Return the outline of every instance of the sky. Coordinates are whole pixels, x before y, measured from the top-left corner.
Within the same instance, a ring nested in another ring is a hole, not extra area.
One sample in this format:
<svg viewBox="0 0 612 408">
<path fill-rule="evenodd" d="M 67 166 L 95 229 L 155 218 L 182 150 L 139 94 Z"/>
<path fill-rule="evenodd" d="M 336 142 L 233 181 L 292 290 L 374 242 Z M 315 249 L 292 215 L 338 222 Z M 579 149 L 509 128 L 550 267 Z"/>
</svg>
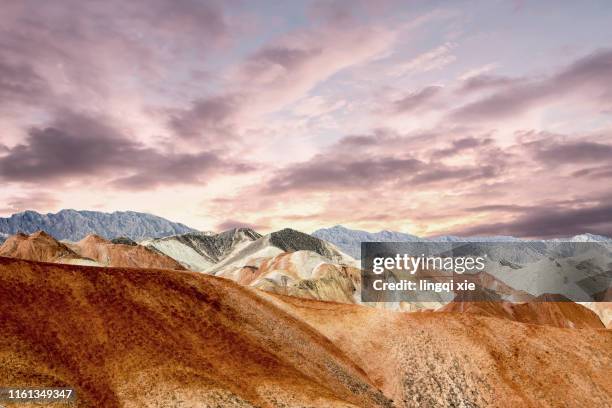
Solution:
<svg viewBox="0 0 612 408">
<path fill-rule="evenodd" d="M 148 212 L 204 230 L 218 231 L 245 225 L 263 232 L 289 227 L 308 232 L 338 224 L 371 231 L 394 230 L 420 235 L 511 235 L 530 238 L 564 236 L 587 232 L 612 236 L 612 7 L 609 1 L 254 1 L 152 0 L 145 2 L 0 0 L 0 217 L 29 209 L 47 213 L 66 208 L 106 211 L 128 210 Z"/>
</svg>

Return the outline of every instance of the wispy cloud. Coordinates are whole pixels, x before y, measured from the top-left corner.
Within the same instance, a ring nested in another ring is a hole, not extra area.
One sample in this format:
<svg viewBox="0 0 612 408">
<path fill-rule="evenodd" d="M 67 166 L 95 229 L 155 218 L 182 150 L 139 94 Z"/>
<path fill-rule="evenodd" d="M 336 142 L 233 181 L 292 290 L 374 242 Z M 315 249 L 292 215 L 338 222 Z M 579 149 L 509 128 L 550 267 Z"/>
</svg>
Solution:
<svg viewBox="0 0 612 408">
<path fill-rule="evenodd" d="M 520 13 L 509 13 L 508 4 L 367 2 L 262 3 L 180 0 L 83 2 L 75 0 L 52 2 L 28 0 L 3 2 L 0 20 L 0 175 L 4 196 L 0 208 L 54 209 L 60 205 L 115 207 L 157 212 L 207 230 L 247 224 L 268 230 L 289 225 L 306 230 L 332 223 L 379 229 L 398 228 L 421 234 L 453 231 L 535 233 L 538 225 L 543 234 L 554 234 L 553 221 L 544 219 L 547 208 L 559 218 L 570 217 L 563 232 L 606 231 L 597 209 L 604 205 L 596 198 L 609 191 L 612 172 L 610 140 L 612 97 L 612 53 L 606 40 L 612 33 L 603 13 L 585 6 L 580 19 L 561 5 L 552 18 L 547 7 L 524 3 Z M 572 44 L 568 44 L 567 27 L 573 27 Z M 101 193 L 92 198 L 91 186 Z"/>
<path fill-rule="evenodd" d="M 458 108 L 451 116 L 452 119 L 461 120 L 494 120 L 520 114 L 532 108 L 537 104 L 547 104 L 557 102 L 561 98 L 582 99 L 588 103 L 607 104 L 611 102 L 612 95 L 608 90 L 608 85 L 612 80 L 612 50 L 600 50 L 577 60 L 564 69 L 545 79 L 527 81 L 523 80 L 518 82 L 515 86 L 505 88 L 489 96 Z M 495 78 L 489 78 L 485 83 L 498 85 L 508 83 L 509 79 Z"/>
<path fill-rule="evenodd" d="M 456 60 L 456 56 L 452 54 L 454 43 L 446 43 L 433 49 L 423 53 L 413 58 L 406 62 L 398 64 L 392 68 L 390 73 L 395 76 L 401 76 L 410 74 L 427 72 L 441 69 L 452 63 Z"/>
</svg>

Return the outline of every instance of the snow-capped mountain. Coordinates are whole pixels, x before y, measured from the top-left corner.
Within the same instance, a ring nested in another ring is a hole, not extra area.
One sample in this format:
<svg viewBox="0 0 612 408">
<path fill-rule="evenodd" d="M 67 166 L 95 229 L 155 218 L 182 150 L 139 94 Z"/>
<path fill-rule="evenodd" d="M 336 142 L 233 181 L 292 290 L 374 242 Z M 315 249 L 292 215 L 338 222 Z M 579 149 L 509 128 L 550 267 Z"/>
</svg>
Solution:
<svg viewBox="0 0 612 408">
<path fill-rule="evenodd" d="M 187 233 L 195 230 L 179 223 L 172 222 L 163 218 L 149 214 L 130 211 L 108 213 L 93 211 L 80 211 L 69 209 L 65 209 L 55 213 L 42 214 L 34 211 L 27 211 L 15 214 L 5 218 L 0 218 L 0 234 L 6 234 L 11 235 L 20 232 L 28 234 L 42 230 L 59 240 L 78 241 L 90 234 L 95 234 L 108 239 L 119 237 L 125 237 L 136 240 L 151 237 L 162 237 L 170 235 Z"/>
</svg>

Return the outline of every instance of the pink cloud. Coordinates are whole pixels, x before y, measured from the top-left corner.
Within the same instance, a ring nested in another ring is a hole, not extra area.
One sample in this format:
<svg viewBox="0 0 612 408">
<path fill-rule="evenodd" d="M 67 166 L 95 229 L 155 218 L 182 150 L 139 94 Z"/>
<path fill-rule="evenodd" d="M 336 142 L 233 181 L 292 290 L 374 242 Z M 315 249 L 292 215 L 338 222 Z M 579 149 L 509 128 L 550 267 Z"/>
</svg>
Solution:
<svg viewBox="0 0 612 408">
<path fill-rule="evenodd" d="M 6 150 L 0 157 L 0 178 L 6 182 L 43 183 L 58 183 L 82 181 L 95 177 L 99 186 L 107 183 L 123 189 L 141 189 L 152 188 L 162 185 L 191 184 L 202 184 L 214 176 L 222 174 L 241 174 L 254 170 L 254 166 L 240 160 L 233 160 L 214 151 L 201 151 L 186 153 L 156 150 L 130 139 L 113 126 L 105 122 L 104 118 L 68 111 L 59 111 L 51 124 L 44 128 L 31 128 L 24 142 Z"/>
<path fill-rule="evenodd" d="M 356 226 L 365 227 L 385 221 L 389 226 L 398 225 L 399 219 L 412 225 L 413 231 L 429 235 L 452 232 L 494 234 L 492 225 L 499 226 L 498 234 L 511 233 L 523 236 L 533 236 L 534 229 L 528 229 L 528 220 L 541 228 L 541 236 L 550 236 L 564 232 L 584 230 L 596 233 L 607 231 L 604 223 L 595 218 L 588 224 L 580 220 L 599 213 L 597 199 L 607 189 L 601 189 L 601 177 L 605 177 L 607 168 L 592 169 L 595 162 L 607 163 L 609 144 L 591 141 L 592 135 L 568 137 L 532 134 L 527 144 L 520 134 L 512 146 L 502 147 L 491 137 L 457 133 L 444 144 L 410 144 L 414 136 L 384 133 L 348 136 L 307 161 L 288 165 L 270 175 L 263 189 L 259 186 L 247 189 L 234 199 L 226 199 L 224 203 L 226 214 L 239 215 L 261 210 L 278 214 L 268 225 L 287 223 L 308 225 L 314 223 L 340 223 L 348 219 Z M 575 205 L 582 205 L 585 211 L 575 213 L 576 221 L 563 228 L 544 227 L 545 219 L 541 217 L 527 218 L 533 208 L 558 208 L 558 214 L 570 214 Z M 302 208 L 318 209 L 310 217 L 298 217 Z M 581 193 L 575 200 L 569 200 L 567 190 Z M 571 175 L 576 169 L 586 169 L 579 179 Z M 570 168 L 569 172 L 555 170 L 559 163 Z M 511 230 L 512 220 L 516 220 L 517 228 Z M 351 151 L 350 155 L 338 154 Z M 523 207 L 515 203 L 527 203 Z M 494 217 L 496 224 L 490 222 Z"/>
<path fill-rule="evenodd" d="M 277 110 L 303 96 L 315 86 L 340 71 L 369 61 L 387 51 L 393 44 L 396 33 L 390 29 L 373 26 L 368 27 L 359 25 L 336 27 L 332 25 L 325 25 L 307 30 L 299 30 L 283 36 L 264 46 L 249 57 L 237 68 L 232 77 L 241 89 L 246 88 L 252 99 L 263 106 L 254 105 L 255 109 Z"/>
<path fill-rule="evenodd" d="M 499 91 L 474 102 L 468 103 L 453 112 L 449 119 L 462 121 L 487 120 L 494 120 L 524 113 L 535 106 L 559 102 L 560 99 L 580 98 L 586 102 L 607 106 L 612 102 L 610 98 L 612 94 L 608 91 L 608 85 L 612 80 L 612 50 L 603 49 L 580 58 L 565 68 L 545 79 L 527 81 L 523 79 L 513 80 L 505 79 L 501 82 L 514 84 Z M 499 78 L 493 82 L 499 83 Z"/>
</svg>

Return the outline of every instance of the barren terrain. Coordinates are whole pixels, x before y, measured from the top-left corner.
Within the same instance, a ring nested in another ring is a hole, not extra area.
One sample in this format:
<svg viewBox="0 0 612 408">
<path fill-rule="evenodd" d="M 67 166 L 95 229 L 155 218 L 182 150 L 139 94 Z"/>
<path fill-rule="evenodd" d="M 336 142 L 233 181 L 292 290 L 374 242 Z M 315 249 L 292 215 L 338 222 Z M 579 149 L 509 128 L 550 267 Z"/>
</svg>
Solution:
<svg viewBox="0 0 612 408">
<path fill-rule="evenodd" d="M 225 279 L 190 272 L 148 269 L 103 268 L 55 264 L 0 258 L 0 378 L 9 385 L 30 386 L 39 385 L 72 386 L 78 391 L 80 407 L 248 407 L 323 407 L 502 406 L 608 406 L 612 396 L 612 331 L 604 329 L 576 329 L 549 327 L 466 313 L 398 313 L 360 306 L 293 298 L 244 287 Z"/>
</svg>

